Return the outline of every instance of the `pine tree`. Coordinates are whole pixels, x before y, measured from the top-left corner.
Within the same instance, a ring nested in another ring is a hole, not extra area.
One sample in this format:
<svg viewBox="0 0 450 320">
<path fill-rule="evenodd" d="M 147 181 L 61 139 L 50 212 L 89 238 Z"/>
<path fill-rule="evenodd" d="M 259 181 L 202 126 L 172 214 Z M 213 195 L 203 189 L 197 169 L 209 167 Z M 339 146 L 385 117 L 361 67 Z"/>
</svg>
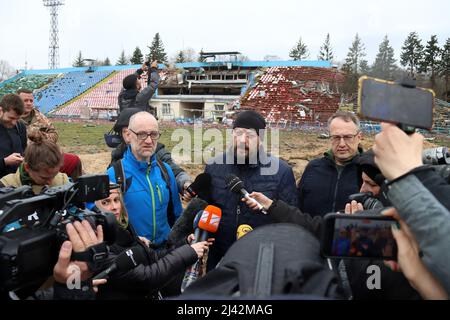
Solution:
<svg viewBox="0 0 450 320">
<path fill-rule="evenodd" d="M 161 63 L 167 63 L 167 55 L 164 50 L 164 46 L 160 37 L 159 33 L 156 33 L 153 39 L 151 46 L 147 46 L 150 50 L 149 56 L 148 54 L 147 56 L 148 60 L 152 61 L 156 60 Z"/>
<path fill-rule="evenodd" d="M 176 57 L 176 58 L 175 62 L 178 63 L 182 63 L 186 62 L 186 61 L 183 50 L 180 50 Z"/>
<path fill-rule="evenodd" d="M 450 101 L 450 38 L 448 38 L 441 51 L 440 57 L 439 70 L 439 75 L 444 78 L 445 88 L 445 94 L 444 98 L 446 101 Z"/>
<path fill-rule="evenodd" d="M 136 47 L 130 60 L 130 63 L 133 64 L 139 64 L 139 65 L 143 64 L 143 55 L 139 47 Z"/>
<path fill-rule="evenodd" d="M 440 63 L 439 61 L 440 51 L 438 44 L 437 35 L 432 35 L 430 40 L 427 43 L 427 45 L 424 51 L 423 61 L 421 62 L 420 71 L 426 73 L 430 72 L 430 80 L 432 89 L 435 89 L 436 79 L 436 73 Z"/>
<path fill-rule="evenodd" d="M 362 75 L 369 75 L 370 73 L 370 69 L 371 69 L 369 65 L 367 60 L 361 60 L 359 68 L 359 74 Z"/>
<path fill-rule="evenodd" d="M 318 60 L 332 61 L 334 57 L 332 49 L 330 42 L 330 36 L 328 32 L 324 44 L 320 47 L 320 51 L 319 53 Z"/>
<path fill-rule="evenodd" d="M 108 57 L 104 60 L 103 65 L 104 66 L 111 66 L 111 63 L 109 58 Z"/>
<path fill-rule="evenodd" d="M 118 61 L 117 59 L 116 65 L 127 65 L 128 63 L 128 59 L 126 58 L 124 50 L 122 50 L 121 55 L 120 54 Z"/>
<path fill-rule="evenodd" d="M 309 55 L 308 50 L 306 44 L 303 43 L 301 38 L 300 38 L 296 45 L 292 48 L 289 54 L 290 57 L 294 60 L 300 61 L 308 57 Z"/>
<path fill-rule="evenodd" d="M 79 53 L 76 59 L 73 63 L 73 67 L 83 67 L 85 66 L 84 57 L 83 59 L 82 54 L 80 50 Z"/>
<path fill-rule="evenodd" d="M 353 41 L 346 58 L 342 69 L 346 74 L 346 81 L 344 90 L 350 93 L 354 93 L 357 88 L 357 83 L 359 76 L 359 74 L 363 72 L 368 73 L 368 64 L 364 57 L 366 56 L 364 44 L 362 43 L 361 39 L 357 33 Z"/>
<path fill-rule="evenodd" d="M 397 70 L 396 61 L 394 57 L 394 49 L 390 45 L 387 35 L 386 34 L 382 42 L 379 46 L 379 51 L 376 56 L 374 63 L 371 69 L 371 75 L 375 77 L 384 79 L 389 80 L 393 80 L 394 74 Z"/>
<path fill-rule="evenodd" d="M 423 58 L 423 47 L 420 38 L 416 32 L 411 32 L 406 39 L 402 48 L 401 58 L 400 62 L 402 66 L 407 67 L 410 75 L 413 76 L 419 72 L 420 65 Z"/>
</svg>

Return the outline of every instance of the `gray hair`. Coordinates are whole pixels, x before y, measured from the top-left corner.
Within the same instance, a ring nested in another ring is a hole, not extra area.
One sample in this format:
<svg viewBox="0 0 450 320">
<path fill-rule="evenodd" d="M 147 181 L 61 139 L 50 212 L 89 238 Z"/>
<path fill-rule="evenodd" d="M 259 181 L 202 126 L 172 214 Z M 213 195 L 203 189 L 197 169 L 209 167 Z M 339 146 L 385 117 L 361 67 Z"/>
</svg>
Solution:
<svg viewBox="0 0 450 320">
<path fill-rule="evenodd" d="M 352 112 L 339 110 L 331 116 L 330 117 L 327 122 L 328 130 L 330 127 L 330 125 L 333 120 L 337 118 L 339 118 L 345 121 L 346 122 L 352 122 L 356 125 L 357 129 L 357 131 L 360 131 L 360 122 L 359 118 Z"/>
<path fill-rule="evenodd" d="M 130 128 L 134 127 L 134 123 L 136 120 L 136 118 L 146 117 L 155 119 L 156 123 L 157 122 L 156 118 L 150 113 L 146 111 L 141 111 L 134 114 L 130 117 L 128 128 Z"/>
</svg>

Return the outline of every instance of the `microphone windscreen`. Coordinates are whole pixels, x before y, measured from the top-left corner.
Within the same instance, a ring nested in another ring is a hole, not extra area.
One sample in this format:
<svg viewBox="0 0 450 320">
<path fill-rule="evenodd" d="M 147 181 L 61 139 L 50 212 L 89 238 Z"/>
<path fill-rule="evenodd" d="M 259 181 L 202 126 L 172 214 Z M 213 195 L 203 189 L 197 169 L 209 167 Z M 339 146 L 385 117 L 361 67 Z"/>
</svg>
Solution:
<svg viewBox="0 0 450 320">
<path fill-rule="evenodd" d="M 243 183 L 237 176 L 233 174 L 230 174 L 225 177 L 225 182 L 227 186 L 230 190 L 231 191 L 235 193 L 240 193 L 240 190 L 244 188 L 244 184 Z"/>
<path fill-rule="evenodd" d="M 192 189 L 198 193 L 202 191 L 205 191 L 210 189 L 211 187 L 211 175 L 207 173 L 201 173 L 196 177 L 194 181 L 190 186 Z"/>
<path fill-rule="evenodd" d="M 218 229 L 222 214 L 222 213 L 221 209 L 217 207 L 212 205 L 208 205 L 205 209 L 199 221 L 198 226 L 201 229 L 207 231 L 211 233 L 215 233 Z"/>
<path fill-rule="evenodd" d="M 181 215 L 176 221 L 173 226 L 168 236 L 168 241 L 174 244 L 186 238 L 189 234 L 193 233 L 193 226 L 194 220 L 199 211 L 203 211 L 209 204 L 203 200 L 199 198 L 193 198 L 188 205 Z"/>
<path fill-rule="evenodd" d="M 142 263 L 146 260 L 146 256 L 145 251 L 141 246 L 137 246 L 130 248 L 120 253 L 117 257 L 114 262 L 115 262 L 119 271 L 126 271 L 130 270 L 134 268 L 138 265 Z"/>
</svg>

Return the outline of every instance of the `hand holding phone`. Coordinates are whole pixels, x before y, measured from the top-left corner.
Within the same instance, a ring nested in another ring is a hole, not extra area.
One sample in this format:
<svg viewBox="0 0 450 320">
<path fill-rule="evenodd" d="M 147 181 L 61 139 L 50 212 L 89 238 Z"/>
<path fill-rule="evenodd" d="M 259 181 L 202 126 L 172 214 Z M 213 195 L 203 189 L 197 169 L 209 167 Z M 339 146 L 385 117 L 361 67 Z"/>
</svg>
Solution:
<svg viewBox="0 0 450 320">
<path fill-rule="evenodd" d="M 397 260 L 397 246 L 391 230 L 391 225 L 396 222 L 393 218 L 380 215 L 378 210 L 371 210 L 360 213 L 351 215 L 345 214 L 337 214 L 333 213 L 325 216 L 321 245 L 322 254 L 327 257 L 352 258 L 358 258 L 380 260 Z"/>
</svg>

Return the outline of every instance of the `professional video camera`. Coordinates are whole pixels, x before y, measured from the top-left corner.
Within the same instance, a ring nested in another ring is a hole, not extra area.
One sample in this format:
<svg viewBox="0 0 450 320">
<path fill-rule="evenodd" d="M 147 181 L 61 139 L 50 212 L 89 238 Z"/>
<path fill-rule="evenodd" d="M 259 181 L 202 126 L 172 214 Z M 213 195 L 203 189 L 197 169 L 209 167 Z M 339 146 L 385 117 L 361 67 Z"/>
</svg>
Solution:
<svg viewBox="0 0 450 320">
<path fill-rule="evenodd" d="M 62 242 L 68 239 L 66 231 L 66 224 L 76 221 L 87 220 L 94 228 L 98 225 L 102 225 L 104 233 L 104 238 L 107 243 L 114 243 L 117 225 L 114 215 L 110 213 L 94 212 L 84 208 L 84 202 L 90 202 L 109 197 L 109 179 L 107 175 L 86 175 L 79 178 L 77 182 L 55 187 L 48 188 L 38 195 L 32 195 L 31 187 L 9 188 L 0 188 L 0 291 L 29 290 L 35 290 L 51 275 L 58 256 L 59 249 Z M 99 258 L 93 253 L 92 258 Z"/>
</svg>

